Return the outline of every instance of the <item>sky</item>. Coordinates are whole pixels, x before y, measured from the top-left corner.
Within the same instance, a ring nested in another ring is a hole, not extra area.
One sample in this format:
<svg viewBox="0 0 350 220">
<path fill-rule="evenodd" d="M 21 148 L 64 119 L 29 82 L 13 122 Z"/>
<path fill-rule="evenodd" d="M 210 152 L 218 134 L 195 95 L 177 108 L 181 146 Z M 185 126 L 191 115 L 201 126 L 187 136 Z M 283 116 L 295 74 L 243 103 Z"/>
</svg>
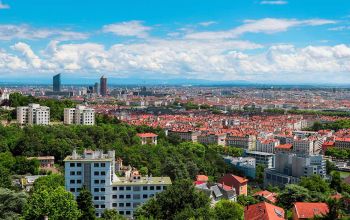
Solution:
<svg viewBox="0 0 350 220">
<path fill-rule="evenodd" d="M 0 0 L 0 81 L 50 79 L 55 73 L 62 73 L 65 78 L 81 81 L 98 78 L 102 75 L 111 78 L 122 79 L 145 79 L 149 80 L 194 79 L 218 81 L 243 81 L 259 83 L 323 83 L 342 84 L 350 82 L 350 0 L 344 0 L 165 0 L 47 0 Z"/>
</svg>

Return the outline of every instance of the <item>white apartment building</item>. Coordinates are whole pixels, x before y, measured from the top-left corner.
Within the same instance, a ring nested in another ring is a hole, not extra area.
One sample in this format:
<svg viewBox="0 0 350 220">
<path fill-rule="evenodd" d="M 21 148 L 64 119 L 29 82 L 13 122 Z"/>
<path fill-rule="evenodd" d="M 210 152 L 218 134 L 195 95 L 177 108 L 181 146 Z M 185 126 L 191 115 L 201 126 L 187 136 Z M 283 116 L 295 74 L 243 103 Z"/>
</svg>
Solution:
<svg viewBox="0 0 350 220">
<path fill-rule="evenodd" d="M 279 145 L 280 143 L 281 142 L 277 139 L 259 139 L 261 140 L 257 140 L 256 145 L 256 151 L 270 153 L 274 153 L 275 151 L 275 147 Z"/>
<path fill-rule="evenodd" d="M 28 124 L 31 125 L 49 125 L 50 123 L 50 108 L 46 106 L 41 106 L 37 104 L 32 103 L 27 106 L 25 106 L 17 107 L 17 122 L 22 125 Z"/>
<path fill-rule="evenodd" d="M 132 218 L 137 207 L 168 187 L 171 183 L 170 177 L 163 177 L 141 176 L 137 170 L 131 169 L 125 172 L 125 177 L 117 177 L 115 173 L 116 170 L 115 151 L 108 151 L 107 155 L 100 151 L 85 150 L 83 154 L 79 155 L 74 150 L 72 155 L 65 158 L 65 186 L 66 190 L 72 192 L 76 198 L 79 194 L 79 190 L 84 186 L 91 192 L 94 205 L 96 209 L 96 216 L 100 217 L 105 209 L 115 209 L 122 215 L 128 218 Z"/>
<path fill-rule="evenodd" d="M 95 110 L 92 108 L 88 108 L 87 106 L 81 105 L 77 105 L 76 108 L 65 108 L 64 111 L 64 123 L 66 124 L 70 124 L 89 125 L 94 125 L 95 123 Z"/>
</svg>

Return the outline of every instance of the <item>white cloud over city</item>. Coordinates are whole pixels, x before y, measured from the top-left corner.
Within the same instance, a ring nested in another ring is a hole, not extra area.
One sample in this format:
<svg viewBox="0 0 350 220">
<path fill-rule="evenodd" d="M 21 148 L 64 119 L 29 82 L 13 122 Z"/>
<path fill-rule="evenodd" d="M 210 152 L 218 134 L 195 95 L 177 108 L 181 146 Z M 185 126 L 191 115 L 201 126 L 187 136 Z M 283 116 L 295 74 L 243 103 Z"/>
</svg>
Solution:
<svg viewBox="0 0 350 220">
<path fill-rule="evenodd" d="M 324 19 L 308 19 L 304 20 L 290 19 L 265 18 L 254 20 L 245 20 L 242 24 L 229 30 L 185 33 L 181 35 L 161 37 L 156 37 L 151 34 L 157 27 L 147 25 L 140 21 L 135 21 L 107 24 L 94 34 L 101 36 L 111 34 L 117 38 L 118 36 L 135 38 L 131 41 L 121 41 L 107 45 L 89 39 L 93 34 L 82 33 L 71 30 L 56 30 L 31 27 L 27 25 L 0 25 L 0 36 L 0 40 L 7 41 L 13 41 L 9 47 L 0 49 L 0 75 L 18 72 L 31 74 L 36 73 L 49 73 L 61 72 L 69 74 L 84 75 L 103 73 L 110 77 L 147 76 L 158 78 L 190 78 L 214 80 L 228 80 L 269 81 L 285 79 L 325 81 L 331 76 L 334 82 L 340 81 L 350 74 L 350 45 L 340 44 L 326 46 L 310 45 L 299 47 L 292 44 L 263 44 L 245 40 L 242 36 L 246 33 L 265 34 L 271 34 L 288 31 L 291 27 L 303 27 L 336 24 L 336 21 Z M 30 40 L 51 38 L 47 45 L 34 50 Z M 201 26 L 206 27 L 216 23 L 205 21 Z"/>
</svg>

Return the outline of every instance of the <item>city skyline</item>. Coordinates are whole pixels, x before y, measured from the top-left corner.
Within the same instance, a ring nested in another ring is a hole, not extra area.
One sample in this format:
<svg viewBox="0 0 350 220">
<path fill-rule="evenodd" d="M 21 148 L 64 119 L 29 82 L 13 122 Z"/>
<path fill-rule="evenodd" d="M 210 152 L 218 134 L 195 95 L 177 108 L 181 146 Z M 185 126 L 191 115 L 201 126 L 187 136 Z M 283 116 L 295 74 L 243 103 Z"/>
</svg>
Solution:
<svg viewBox="0 0 350 220">
<path fill-rule="evenodd" d="M 155 81 L 177 79 L 181 80 L 238 81 L 269 83 L 304 83 L 317 84 L 322 83 L 345 84 L 350 73 L 349 21 L 349 3 L 343 0 L 331 1 L 261 1 L 257 0 L 213 3 L 208 1 L 200 2 L 191 2 L 179 1 L 170 4 L 154 0 L 146 4 L 141 2 L 134 4 L 123 2 L 104 1 L 99 4 L 77 1 L 73 3 L 61 1 L 12 1 L 2 0 L 0 10 L 1 21 L 0 26 L 0 80 L 4 82 L 14 81 L 23 82 L 31 80 L 41 82 L 58 73 L 66 74 L 66 79 L 76 79 L 97 78 L 104 73 L 106 77 L 135 80 L 151 79 Z M 65 11 L 65 15 L 62 19 L 61 11 Z"/>
</svg>

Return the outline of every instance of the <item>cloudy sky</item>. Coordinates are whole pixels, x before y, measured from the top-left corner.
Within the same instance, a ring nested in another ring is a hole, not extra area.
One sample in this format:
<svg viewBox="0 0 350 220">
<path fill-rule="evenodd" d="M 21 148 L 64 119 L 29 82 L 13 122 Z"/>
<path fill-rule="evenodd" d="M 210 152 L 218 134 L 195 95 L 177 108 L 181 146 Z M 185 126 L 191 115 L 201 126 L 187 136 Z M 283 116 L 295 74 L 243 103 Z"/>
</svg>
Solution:
<svg viewBox="0 0 350 220">
<path fill-rule="evenodd" d="M 67 78 L 97 78 L 102 74 L 112 78 L 151 79 L 201 79 L 217 81 L 228 81 L 243 80 L 252 82 L 330 83 L 350 83 L 350 1 L 346 0 L 178 0 L 98 0 L 0 0 L 0 80 L 50 78 L 54 74 L 60 72 Z"/>
</svg>

